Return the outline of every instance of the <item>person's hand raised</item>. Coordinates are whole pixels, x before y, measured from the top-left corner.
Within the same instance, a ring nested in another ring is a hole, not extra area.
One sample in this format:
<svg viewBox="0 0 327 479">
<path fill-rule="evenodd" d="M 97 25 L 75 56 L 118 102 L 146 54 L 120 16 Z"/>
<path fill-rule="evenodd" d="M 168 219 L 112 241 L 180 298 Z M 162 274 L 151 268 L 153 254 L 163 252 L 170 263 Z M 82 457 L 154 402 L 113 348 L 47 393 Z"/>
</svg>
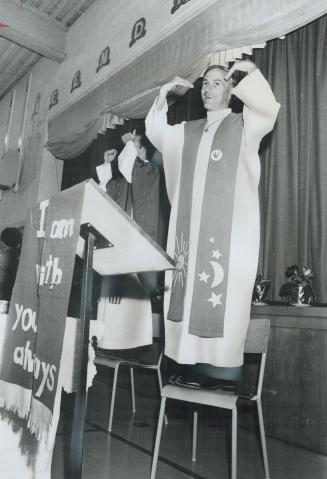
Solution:
<svg viewBox="0 0 327 479">
<path fill-rule="evenodd" d="M 125 144 L 129 141 L 133 141 L 134 142 L 136 138 L 136 130 L 135 130 L 131 133 L 132 132 L 128 132 L 124 134 L 123 134 L 121 138 L 124 144 Z"/>
<path fill-rule="evenodd" d="M 231 77 L 234 72 L 239 71 L 249 74 L 256 70 L 257 68 L 255 64 L 251 61 L 247 60 L 239 60 L 241 61 L 236 61 L 230 69 L 225 77 L 225 80 L 228 81 Z"/>
<path fill-rule="evenodd" d="M 172 90 L 177 91 L 181 86 L 184 90 L 185 88 L 187 89 L 192 88 L 195 86 L 190 82 L 180 77 L 176 76 L 173 79 L 163 85 L 160 89 L 160 94 L 167 95 L 167 93 L 171 91 Z"/>
<path fill-rule="evenodd" d="M 179 96 L 184 94 L 185 93 L 187 89 L 193 88 L 195 86 L 190 82 L 180 77 L 176 76 L 171 80 L 163 85 L 160 89 L 157 104 L 158 108 L 161 108 L 163 106 L 163 102 L 166 100 L 168 92 L 172 92 L 175 94 Z"/>
</svg>

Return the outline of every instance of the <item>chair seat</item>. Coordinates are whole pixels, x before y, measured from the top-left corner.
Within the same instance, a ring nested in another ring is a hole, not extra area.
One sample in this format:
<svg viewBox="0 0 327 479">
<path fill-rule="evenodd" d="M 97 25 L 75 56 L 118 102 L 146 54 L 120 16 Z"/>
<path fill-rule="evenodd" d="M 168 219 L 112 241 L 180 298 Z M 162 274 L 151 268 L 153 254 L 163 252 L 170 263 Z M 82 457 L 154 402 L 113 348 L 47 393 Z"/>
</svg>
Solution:
<svg viewBox="0 0 327 479">
<path fill-rule="evenodd" d="M 123 364 L 127 365 L 131 367 L 137 367 L 153 369 L 158 369 L 158 365 L 150 362 L 139 359 L 132 359 L 120 358 L 119 356 L 99 355 L 97 353 L 95 360 L 94 359 L 95 364 L 106 366 L 113 368 L 118 364 Z"/>
<path fill-rule="evenodd" d="M 94 360 L 94 364 L 99 365 L 108 366 L 106 367 L 114 368 L 118 365 L 123 363 L 125 361 L 122 359 L 112 357 L 104 356 L 96 356 Z"/>
<path fill-rule="evenodd" d="M 195 389 L 185 388 L 169 384 L 163 387 L 162 396 L 163 397 L 190 402 L 212 406 L 231 410 L 235 408 L 238 396 L 233 394 L 233 392 L 224 391 L 217 389 L 213 390 L 201 389 Z"/>
<path fill-rule="evenodd" d="M 158 365 L 156 364 L 149 363 L 145 361 L 139 360 L 132 360 L 126 361 L 128 360 L 124 360 L 122 361 L 123 365 L 124 363 L 130 366 L 131 367 L 135 366 L 136 367 L 146 368 L 153 369 L 158 369 Z"/>
<path fill-rule="evenodd" d="M 111 431 L 112 427 L 113 415 L 117 384 L 118 374 L 121 365 L 129 367 L 131 386 L 131 396 L 133 413 L 136 413 L 135 400 L 134 373 L 134 368 L 141 368 L 156 371 L 160 392 L 162 391 L 162 381 L 160 369 L 161 360 L 163 354 L 162 349 L 158 354 L 155 362 L 151 362 L 147 361 L 148 357 L 142 358 L 119 357 L 119 355 L 109 353 L 101 350 L 97 350 L 95 359 L 94 360 L 95 365 L 103 366 L 114 370 L 109 418 L 108 431 Z M 167 420 L 165 416 L 165 421 L 167 424 Z"/>
</svg>

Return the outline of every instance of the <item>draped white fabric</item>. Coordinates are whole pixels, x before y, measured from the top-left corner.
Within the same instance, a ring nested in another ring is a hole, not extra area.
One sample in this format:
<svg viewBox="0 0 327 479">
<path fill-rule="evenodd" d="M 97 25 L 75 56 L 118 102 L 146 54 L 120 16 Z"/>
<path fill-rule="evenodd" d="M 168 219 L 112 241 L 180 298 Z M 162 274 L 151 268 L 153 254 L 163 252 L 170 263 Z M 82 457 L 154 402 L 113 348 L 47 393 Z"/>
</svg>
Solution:
<svg viewBox="0 0 327 479">
<path fill-rule="evenodd" d="M 55 156 L 66 159 L 76 157 L 76 153 L 85 150 L 101 127 L 103 114 L 110 112 L 122 118 L 144 118 L 161 85 L 176 74 L 193 81 L 199 77 L 216 52 L 220 52 L 219 61 L 223 63 L 238 57 L 244 48 L 247 53 L 253 46 L 284 35 L 314 20 L 327 12 L 327 4 L 325 0 L 268 0 L 231 0 L 227 2 L 223 0 L 217 0 L 212 2 L 207 2 L 208 7 L 192 18 L 123 68 L 111 76 L 103 83 L 65 111 L 49 121 L 48 140 L 47 146 Z M 75 142 L 79 142 L 78 149 Z"/>
</svg>

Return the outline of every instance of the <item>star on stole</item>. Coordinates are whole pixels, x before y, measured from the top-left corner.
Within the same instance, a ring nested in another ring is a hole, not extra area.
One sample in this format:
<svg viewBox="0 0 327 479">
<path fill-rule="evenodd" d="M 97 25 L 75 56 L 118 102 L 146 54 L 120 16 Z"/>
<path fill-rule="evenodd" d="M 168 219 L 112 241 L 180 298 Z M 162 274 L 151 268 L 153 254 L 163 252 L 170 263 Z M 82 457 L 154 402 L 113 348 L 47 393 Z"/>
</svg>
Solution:
<svg viewBox="0 0 327 479">
<path fill-rule="evenodd" d="M 218 248 L 217 250 L 213 250 L 212 253 L 212 257 L 218 259 L 222 256 L 222 255 L 219 250 Z"/>
<path fill-rule="evenodd" d="M 183 287 L 186 276 L 187 262 L 188 252 L 188 242 L 184 240 L 182 232 L 180 240 L 176 239 L 176 247 L 174 256 L 176 263 L 175 269 L 173 275 L 173 282 L 172 287 L 174 288 L 178 282 Z"/>
<path fill-rule="evenodd" d="M 218 295 L 213 292 L 211 292 L 211 296 L 207 301 L 212 303 L 213 308 L 215 308 L 218 304 L 220 305 L 222 304 L 221 301 L 222 294 L 218 294 Z"/>
<path fill-rule="evenodd" d="M 200 283 L 201 282 L 203 282 L 207 283 L 208 281 L 208 279 L 210 275 L 208 274 L 204 271 L 203 272 L 198 274 L 199 278 Z"/>
</svg>

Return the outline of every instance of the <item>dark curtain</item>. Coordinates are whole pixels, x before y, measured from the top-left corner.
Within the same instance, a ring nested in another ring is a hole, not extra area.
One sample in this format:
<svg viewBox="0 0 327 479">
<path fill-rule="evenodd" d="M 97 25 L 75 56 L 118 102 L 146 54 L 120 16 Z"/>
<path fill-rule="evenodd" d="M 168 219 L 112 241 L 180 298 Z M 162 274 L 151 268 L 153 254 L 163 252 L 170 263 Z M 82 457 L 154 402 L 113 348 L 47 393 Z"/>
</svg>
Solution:
<svg viewBox="0 0 327 479">
<path fill-rule="evenodd" d="M 326 258 L 327 254 L 327 218 L 325 212 L 327 208 L 327 131 L 327 39 L 326 34 L 327 16 L 289 35 L 283 40 L 270 41 L 264 51 L 255 51 L 254 60 L 268 80 L 278 100 L 282 105 L 274 131 L 264 140 L 261 154 L 262 168 L 260 191 L 262 237 L 259 269 L 265 277 L 272 280 L 270 299 L 279 300 L 279 287 L 285 280 L 284 272 L 287 266 L 295 264 L 312 268 L 315 276 L 314 283 L 318 302 L 327 302 Z"/>
</svg>

